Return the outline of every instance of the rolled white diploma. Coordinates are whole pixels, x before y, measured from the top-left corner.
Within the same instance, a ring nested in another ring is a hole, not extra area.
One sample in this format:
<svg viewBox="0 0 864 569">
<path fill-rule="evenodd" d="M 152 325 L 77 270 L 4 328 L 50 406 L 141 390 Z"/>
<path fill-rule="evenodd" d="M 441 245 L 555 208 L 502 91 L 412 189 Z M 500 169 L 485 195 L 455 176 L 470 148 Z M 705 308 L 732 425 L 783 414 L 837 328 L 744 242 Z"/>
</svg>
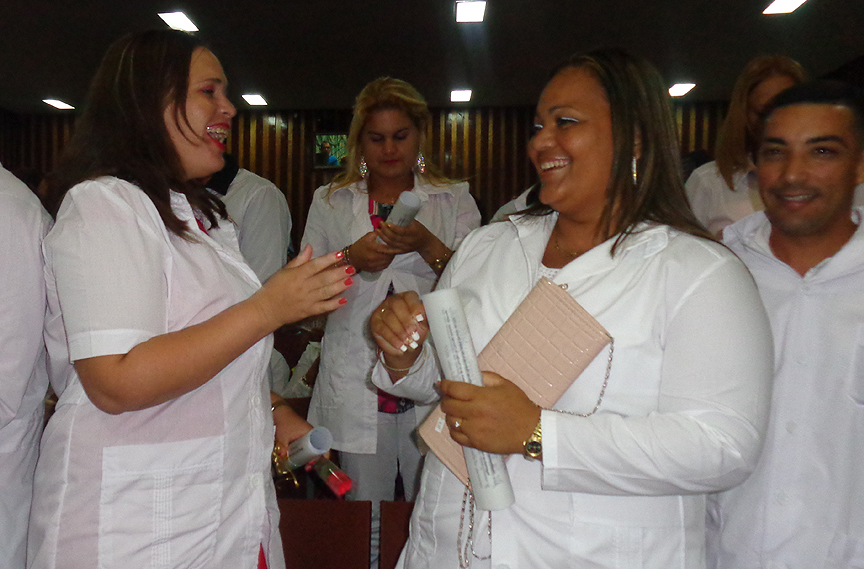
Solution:
<svg viewBox="0 0 864 569">
<path fill-rule="evenodd" d="M 444 289 L 427 294 L 422 297 L 432 337 L 445 377 L 450 380 L 467 382 L 479 386 L 483 385 L 482 374 L 479 368 L 463 307 L 456 289 Z M 471 485 L 478 509 L 490 511 L 505 509 L 513 504 L 515 499 L 503 456 L 482 451 L 473 448 L 463 447 Z"/>
<path fill-rule="evenodd" d="M 288 450 L 288 458 L 283 461 L 282 466 L 287 470 L 293 470 L 301 467 L 313 461 L 331 449 L 333 438 L 331 433 L 327 428 L 319 426 L 314 428 L 305 435 L 291 443 Z"/>
<path fill-rule="evenodd" d="M 411 191 L 403 191 L 400 195 L 386 220 L 387 223 L 403 227 L 410 225 L 415 218 L 421 207 L 421 202 L 419 197 Z M 384 243 L 379 236 L 378 243 Z"/>
</svg>

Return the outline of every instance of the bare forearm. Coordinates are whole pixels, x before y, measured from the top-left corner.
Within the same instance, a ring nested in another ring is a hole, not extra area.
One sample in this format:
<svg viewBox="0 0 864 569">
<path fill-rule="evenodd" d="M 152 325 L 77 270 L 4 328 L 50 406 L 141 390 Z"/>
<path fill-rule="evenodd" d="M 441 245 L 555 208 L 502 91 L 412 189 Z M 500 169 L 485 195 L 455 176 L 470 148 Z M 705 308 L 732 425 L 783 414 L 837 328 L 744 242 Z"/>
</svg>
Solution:
<svg viewBox="0 0 864 569">
<path fill-rule="evenodd" d="M 94 357 L 76 361 L 75 365 L 86 392 L 95 405 L 106 412 L 114 414 L 151 407 L 180 396 L 201 386 L 217 374 L 232 361 L 257 342 L 273 331 L 272 325 L 257 307 L 253 297 L 229 308 L 205 322 L 179 331 L 162 334 L 136 346 L 126 354 Z"/>
</svg>

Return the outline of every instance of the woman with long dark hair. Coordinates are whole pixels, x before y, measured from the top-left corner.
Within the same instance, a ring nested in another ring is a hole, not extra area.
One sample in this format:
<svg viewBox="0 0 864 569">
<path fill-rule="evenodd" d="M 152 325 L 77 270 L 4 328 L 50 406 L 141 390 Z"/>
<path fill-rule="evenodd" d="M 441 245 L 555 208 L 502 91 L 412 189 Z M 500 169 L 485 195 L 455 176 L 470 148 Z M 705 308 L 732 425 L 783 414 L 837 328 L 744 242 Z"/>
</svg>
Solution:
<svg viewBox="0 0 864 569">
<path fill-rule="evenodd" d="M 36 477 L 28 547 L 28 567 L 227 567 L 284 566 L 278 530 L 278 511 L 269 470 L 275 437 L 284 446 L 311 427 L 269 392 L 265 376 L 274 330 L 283 324 L 339 308 L 353 270 L 334 266 L 342 259 L 339 253 L 312 259 L 310 248 L 262 285 L 240 255 L 235 234 L 222 203 L 194 180 L 219 171 L 234 108 L 226 97 L 226 80 L 218 59 L 193 36 L 169 29 L 132 34 L 112 44 L 94 78 L 74 136 L 48 184 L 48 203 L 57 221 L 44 243 L 49 308 L 45 336 L 51 363 L 51 383 L 60 400 L 45 432 Z"/>
</svg>

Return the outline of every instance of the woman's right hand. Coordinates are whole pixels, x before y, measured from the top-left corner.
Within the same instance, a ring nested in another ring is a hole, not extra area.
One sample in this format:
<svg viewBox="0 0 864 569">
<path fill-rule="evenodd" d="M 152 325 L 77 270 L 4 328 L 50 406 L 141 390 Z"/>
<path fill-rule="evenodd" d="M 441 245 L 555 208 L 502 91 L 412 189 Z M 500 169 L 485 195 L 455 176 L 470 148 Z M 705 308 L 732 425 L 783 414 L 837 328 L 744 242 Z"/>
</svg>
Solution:
<svg viewBox="0 0 864 569">
<path fill-rule="evenodd" d="M 371 332 L 377 344 L 383 353 L 384 360 L 390 368 L 404 369 L 411 367 L 421 353 L 423 343 L 428 335 L 429 330 L 424 307 L 415 291 L 409 291 L 389 296 L 378 306 L 370 319 Z M 388 370 L 393 381 L 403 376 Z"/>
<path fill-rule="evenodd" d="M 351 245 L 349 251 L 349 258 L 351 265 L 355 267 L 358 271 L 363 271 L 372 273 L 381 271 L 387 268 L 395 256 L 397 252 L 387 245 L 377 241 L 378 234 L 373 231 L 366 234 Z"/>
<path fill-rule="evenodd" d="M 283 325 L 295 322 L 308 317 L 330 312 L 336 309 L 347 301 L 341 294 L 353 284 L 353 275 L 357 272 L 353 266 L 338 266 L 342 260 L 342 252 L 335 252 L 312 259 L 312 249 L 308 244 L 304 250 L 284 267 L 271 276 L 252 298 L 261 313 L 275 330 Z"/>
</svg>

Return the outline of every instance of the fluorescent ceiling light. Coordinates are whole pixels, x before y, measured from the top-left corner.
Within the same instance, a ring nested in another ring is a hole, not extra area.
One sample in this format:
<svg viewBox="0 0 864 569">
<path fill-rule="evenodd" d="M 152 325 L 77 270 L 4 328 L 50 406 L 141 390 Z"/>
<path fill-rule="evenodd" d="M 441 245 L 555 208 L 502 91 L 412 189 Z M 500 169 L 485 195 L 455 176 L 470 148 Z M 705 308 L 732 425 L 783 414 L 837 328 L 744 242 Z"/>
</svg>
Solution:
<svg viewBox="0 0 864 569">
<path fill-rule="evenodd" d="M 472 90 L 467 89 L 465 90 L 452 90 L 450 98 L 451 102 L 470 102 L 472 94 Z"/>
<path fill-rule="evenodd" d="M 267 104 L 266 100 L 259 94 L 245 94 L 241 96 L 249 105 L 254 106 L 266 106 Z"/>
<path fill-rule="evenodd" d="M 679 97 L 684 95 L 691 91 L 697 84 L 691 83 L 677 83 L 669 88 L 669 92 L 670 96 L 675 97 Z"/>
<path fill-rule="evenodd" d="M 782 14 L 791 13 L 804 3 L 807 0 L 775 0 L 761 13 L 766 14 Z"/>
<path fill-rule="evenodd" d="M 58 109 L 65 110 L 69 110 L 74 109 L 74 107 L 62 101 L 54 99 L 43 99 L 43 102 Z"/>
<path fill-rule="evenodd" d="M 485 1 L 474 0 L 476 1 L 458 1 L 455 3 L 456 7 L 456 22 L 482 22 L 484 19 L 486 5 Z"/>
<path fill-rule="evenodd" d="M 158 13 L 159 17 L 170 27 L 177 30 L 191 32 L 195 32 L 199 31 L 197 27 L 183 12 L 173 12 L 169 13 Z"/>
</svg>

